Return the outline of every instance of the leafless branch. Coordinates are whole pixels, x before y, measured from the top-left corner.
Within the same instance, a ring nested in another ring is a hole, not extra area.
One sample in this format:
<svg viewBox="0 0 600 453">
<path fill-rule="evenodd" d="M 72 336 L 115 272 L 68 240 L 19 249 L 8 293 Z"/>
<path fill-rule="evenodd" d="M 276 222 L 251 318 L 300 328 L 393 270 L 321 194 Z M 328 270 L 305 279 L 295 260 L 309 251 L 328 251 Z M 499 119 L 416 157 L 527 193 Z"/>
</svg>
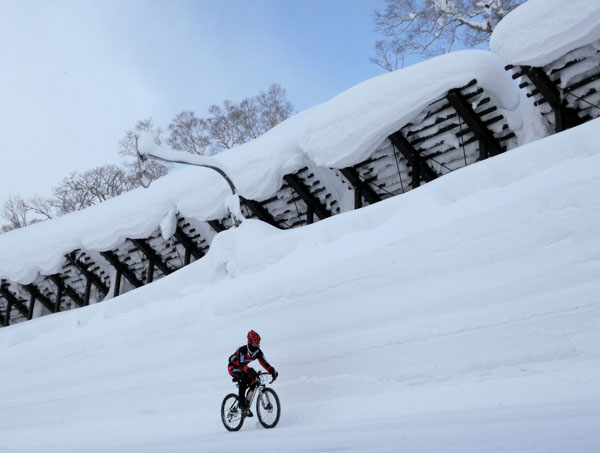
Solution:
<svg viewBox="0 0 600 453">
<path fill-rule="evenodd" d="M 494 28 L 503 17 L 526 0 L 386 0 L 386 9 L 373 11 L 375 27 L 385 38 L 375 43 L 375 57 L 370 60 L 388 70 L 397 69 L 399 63 L 404 63 L 404 57 L 411 54 L 434 55 L 449 52 L 457 44 L 467 47 L 474 47 L 487 42 Z"/>
</svg>

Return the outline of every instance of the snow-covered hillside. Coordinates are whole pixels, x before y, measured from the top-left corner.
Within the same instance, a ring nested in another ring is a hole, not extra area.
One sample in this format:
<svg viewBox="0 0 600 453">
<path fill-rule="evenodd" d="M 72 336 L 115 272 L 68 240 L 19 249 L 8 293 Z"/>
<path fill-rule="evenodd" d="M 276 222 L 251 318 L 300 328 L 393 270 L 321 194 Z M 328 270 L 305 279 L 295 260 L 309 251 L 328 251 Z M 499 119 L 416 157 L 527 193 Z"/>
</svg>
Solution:
<svg viewBox="0 0 600 453">
<path fill-rule="evenodd" d="M 406 194 L 302 228 L 282 231 L 253 220 L 216 236 L 207 256 L 167 277 L 111 301 L 36 319 L 0 330 L 0 416 L 1 451 L 71 452 L 326 451 L 597 451 L 600 440 L 600 226 L 600 119 L 583 125 L 454 172 Z M 279 426 L 268 432 L 249 419 L 239 433 L 226 433 L 219 418 L 220 401 L 233 387 L 226 372 L 226 360 L 252 328 L 262 333 L 264 353 L 281 374 L 274 386 L 282 399 L 283 413 Z"/>
<path fill-rule="evenodd" d="M 465 85 L 476 79 L 519 136 L 518 144 L 544 136 L 535 129 L 536 114 L 532 113 L 532 106 L 522 100 L 519 88 L 504 69 L 502 60 L 489 51 L 470 50 L 439 56 L 417 65 L 370 79 L 349 89 L 325 103 L 299 113 L 283 122 L 256 139 L 213 157 L 226 170 L 241 195 L 250 200 L 264 200 L 274 196 L 283 183 L 283 177 L 309 165 L 320 173 L 320 178 L 335 179 L 330 170 L 360 163 L 373 154 L 389 135 L 403 126 L 450 89 Z M 159 227 L 166 240 L 174 233 L 163 225 L 173 226 L 178 215 L 198 221 L 218 219 L 226 215 L 224 199 L 230 194 L 229 188 L 218 174 L 205 168 L 185 167 L 158 180 L 147 190 L 139 188 L 92 207 L 0 236 L 0 277 L 22 284 L 31 284 L 37 277 L 60 273 L 66 262 L 65 255 L 75 250 L 83 250 L 94 253 L 114 249 L 128 238 L 146 238 Z M 330 182 L 340 204 L 353 206 L 353 195 L 338 180 Z M 428 135 L 443 125 L 427 128 Z M 143 150 L 157 153 L 157 147 L 152 146 Z M 182 159 L 178 153 L 170 152 L 171 158 Z M 408 163 L 401 163 L 404 172 L 408 174 Z M 459 146 L 457 138 L 444 137 Z M 493 127 L 501 127 L 501 121 Z M 211 240 L 213 232 L 206 237 Z"/>
</svg>

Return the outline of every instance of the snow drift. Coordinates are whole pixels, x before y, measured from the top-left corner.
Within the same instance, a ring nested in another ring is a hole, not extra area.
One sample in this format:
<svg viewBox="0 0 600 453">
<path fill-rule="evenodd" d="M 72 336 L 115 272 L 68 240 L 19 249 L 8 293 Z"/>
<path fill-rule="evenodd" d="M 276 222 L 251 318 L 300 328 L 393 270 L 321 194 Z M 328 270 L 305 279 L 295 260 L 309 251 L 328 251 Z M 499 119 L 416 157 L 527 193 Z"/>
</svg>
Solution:
<svg viewBox="0 0 600 453">
<path fill-rule="evenodd" d="M 571 0 L 567 2 L 560 0 L 529 0 L 511 12 L 496 26 L 490 40 L 490 48 L 506 62 L 515 65 L 527 65 L 541 67 L 555 60 L 571 50 L 591 44 L 600 39 L 600 3 L 596 0 Z"/>
</svg>

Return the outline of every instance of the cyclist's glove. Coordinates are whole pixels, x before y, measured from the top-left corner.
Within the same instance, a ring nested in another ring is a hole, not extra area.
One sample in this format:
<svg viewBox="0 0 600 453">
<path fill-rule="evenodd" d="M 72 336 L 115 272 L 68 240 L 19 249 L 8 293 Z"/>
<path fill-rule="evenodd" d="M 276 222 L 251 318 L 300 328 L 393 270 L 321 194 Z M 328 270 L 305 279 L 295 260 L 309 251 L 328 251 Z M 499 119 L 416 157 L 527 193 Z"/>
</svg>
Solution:
<svg viewBox="0 0 600 453">
<path fill-rule="evenodd" d="M 277 371 L 274 369 L 273 368 L 271 373 L 272 375 L 273 381 L 277 379 L 278 375 Z"/>
</svg>

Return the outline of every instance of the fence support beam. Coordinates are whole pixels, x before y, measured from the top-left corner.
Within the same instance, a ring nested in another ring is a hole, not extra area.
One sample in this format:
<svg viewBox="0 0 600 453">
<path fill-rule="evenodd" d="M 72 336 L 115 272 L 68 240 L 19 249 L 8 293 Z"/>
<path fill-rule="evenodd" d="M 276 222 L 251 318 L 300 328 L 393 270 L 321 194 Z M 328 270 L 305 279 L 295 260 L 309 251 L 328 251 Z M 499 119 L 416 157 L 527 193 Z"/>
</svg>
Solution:
<svg viewBox="0 0 600 453">
<path fill-rule="evenodd" d="M 120 269 L 117 269 L 116 271 L 114 288 L 113 297 L 115 297 L 119 296 L 120 292 L 120 288 L 121 284 L 122 274 Z"/>
<path fill-rule="evenodd" d="M 27 319 L 30 320 L 33 318 L 33 313 L 35 305 L 36 299 L 33 295 L 30 295 L 30 299 L 28 308 L 28 312 Z"/>
<path fill-rule="evenodd" d="M 142 239 L 129 239 L 147 258 L 152 265 L 157 267 L 164 275 L 168 275 L 173 272 L 173 271 L 146 241 Z"/>
<path fill-rule="evenodd" d="M 74 289 L 67 284 L 61 276 L 55 274 L 48 277 L 57 287 L 80 307 L 86 306 L 86 304 L 83 297 Z"/>
<path fill-rule="evenodd" d="M 560 132 L 572 127 L 582 124 L 583 122 L 578 116 L 575 110 L 565 106 L 558 89 L 552 82 L 546 73 L 541 68 L 526 66 L 522 66 L 523 72 L 540 92 L 543 97 L 549 104 L 553 110 L 555 115 L 555 126 L 556 132 Z"/>
<path fill-rule="evenodd" d="M 63 295 L 63 289 L 62 285 L 57 287 L 57 292 L 55 296 L 54 308 L 54 312 L 60 312 L 60 305 Z"/>
<path fill-rule="evenodd" d="M 41 302 L 44 307 L 51 312 L 55 312 L 55 303 L 51 301 L 48 297 L 41 293 L 41 291 L 33 284 L 22 285 L 22 287 L 33 297 L 37 300 Z"/>
<path fill-rule="evenodd" d="M 321 220 L 332 216 L 331 212 L 325 207 L 317 197 L 313 195 L 300 179 L 300 178 L 295 175 L 289 174 L 284 176 L 284 179 L 300 197 L 304 202 L 312 213 L 317 215 Z"/>
<path fill-rule="evenodd" d="M 216 220 L 210 220 L 206 222 L 211 226 L 212 229 L 218 233 L 226 230 L 226 229 L 220 221 Z"/>
<path fill-rule="evenodd" d="M 355 198 L 355 208 L 361 207 L 362 205 L 361 199 L 364 198 L 370 205 L 381 201 L 381 198 L 370 185 L 362 180 L 357 170 L 352 167 L 348 167 L 339 170 L 342 174 L 354 188 L 356 196 L 361 198 Z"/>
<path fill-rule="evenodd" d="M 13 304 L 11 301 L 7 301 L 6 309 L 4 318 L 2 320 L 2 324 L 5 328 L 6 327 L 10 325 L 10 316 L 12 309 Z"/>
<path fill-rule="evenodd" d="M 399 130 L 388 137 L 388 138 L 392 144 L 404 157 L 408 162 L 412 170 L 412 187 L 413 189 L 419 186 L 421 179 L 429 182 L 435 179 L 439 176 L 425 161 L 420 154 L 409 142 Z"/>
<path fill-rule="evenodd" d="M 480 160 L 502 153 L 502 148 L 500 143 L 489 129 L 485 125 L 466 100 L 458 89 L 453 89 L 448 92 L 447 99 L 452 106 L 478 139 L 480 151 Z"/>
<path fill-rule="evenodd" d="M 196 260 L 201 258 L 205 255 L 202 251 L 190 237 L 179 227 L 177 227 L 174 236 L 177 241 L 185 248 L 186 252 L 186 256 L 185 258 L 186 264 L 189 264 L 189 254 L 191 254 Z"/>
<path fill-rule="evenodd" d="M 281 230 L 281 227 L 277 221 L 276 221 L 262 204 L 254 200 L 250 200 L 243 197 L 240 197 L 241 202 L 260 220 L 269 224 Z"/>
<path fill-rule="evenodd" d="M 76 259 L 75 252 L 73 252 L 66 255 L 65 256 L 67 260 L 87 278 L 88 282 L 90 282 L 102 293 L 103 297 L 107 295 L 110 289 L 105 285 L 100 277 L 91 271 L 89 270 L 89 266 Z M 89 296 L 86 296 L 85 301 L 86 306 L 89 302 Z M 86 286 L 86 295 L 87 293 L 87 284 Z"/>
<path fill-rule="evenodd" d="M 91 293 L 92 282 L 90 278 L 86 278 L 86 285 L 84 297 L 84 301 L 85 305 L 89 305 Z"/>
<path fill-rule="evenodd" d="M 105 251 L 100 253 L 117 271 L 117 279 L 115 287 L 115 296 L 119 294 L 120 288 L 120 276 L 123 276 L 136 288 L 143 286 L 143 282 L 140 281 L 135 274 L 130 268 L 120 261 L 115 253 L 111 251 Z"/>
<path fill-rule="evenodd" d="M 0 296 L 4 298 L 7 302 L 7 306 L 4 321 L 4 325 L 7 326 L 10 324 L 10 313 L 14 305 L 23 316 L 28 317 L 28 310 L 23 301 L 9 291 L 5 285 L 0 285 Z"/>
<path fill-rule="evenodd" d="M 147 276 L 147 283 L 152 283 L 154 279 L 154 274 L 155 266 L 153 261 L 149 261 L 148 263 Z"/>
</svg>

